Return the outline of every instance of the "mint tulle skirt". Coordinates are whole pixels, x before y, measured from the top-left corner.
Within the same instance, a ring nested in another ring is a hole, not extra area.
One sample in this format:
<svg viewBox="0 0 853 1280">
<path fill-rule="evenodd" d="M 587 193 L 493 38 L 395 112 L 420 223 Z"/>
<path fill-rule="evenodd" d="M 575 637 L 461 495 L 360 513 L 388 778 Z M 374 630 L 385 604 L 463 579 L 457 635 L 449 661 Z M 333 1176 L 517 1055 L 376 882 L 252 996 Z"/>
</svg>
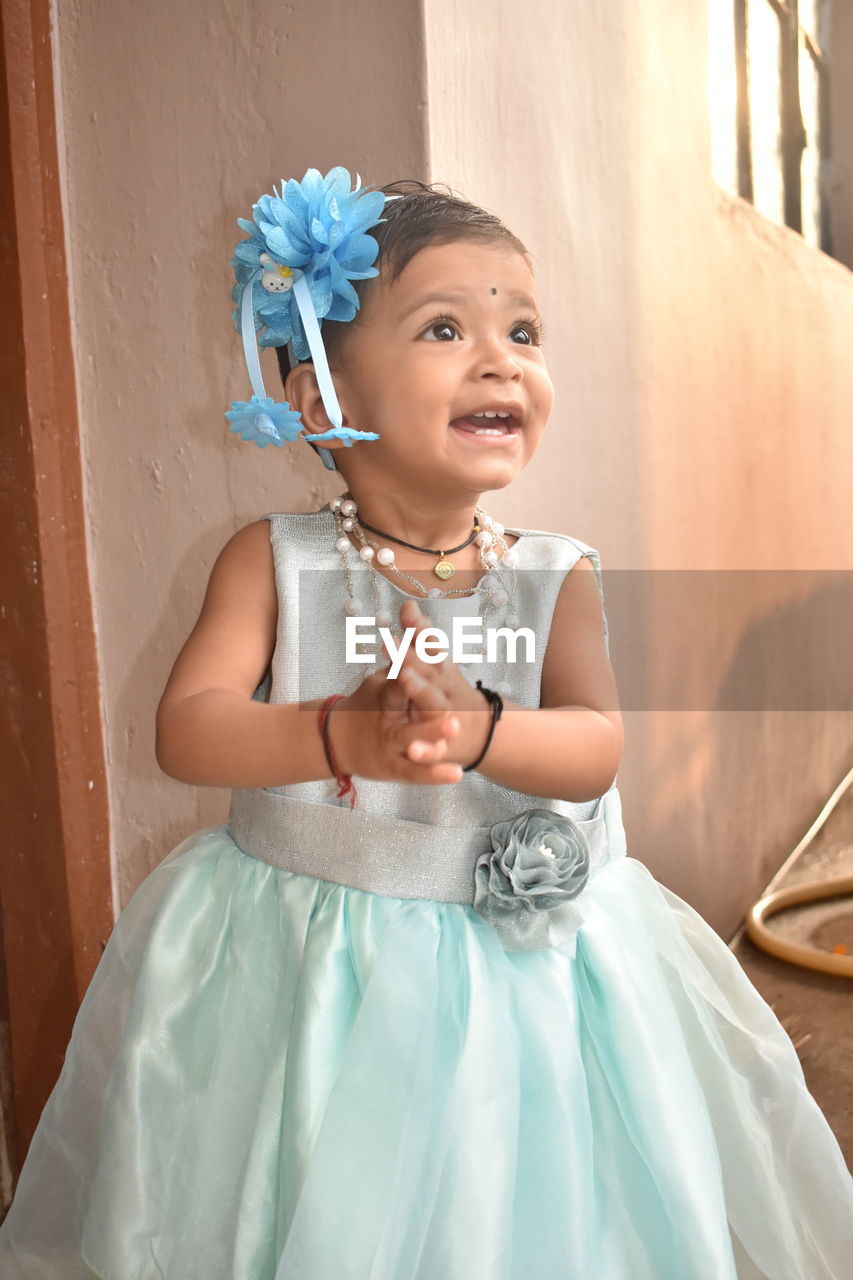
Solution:
<svg viewBox="0 0 853 1280">
<path fill-rule="evenodd" d="M 221 826 L 185 839 L 142 883 L 121 915 L 79 1011 L 60 1078 L 46 1105 L 0 1237 L 1 1280 L 532 1280 L 839 1280 L 853 1273 L 853 1183 L 834 1135 L 808 1090 L 791 1040 L 720 938 L 695 911 L 629 856 L 611 860 L 590 882 L 575 954 L 504 951 L 491 925 L 466 904 L 388 898 L 283 870 L 244 854 Z"/>
</svg>

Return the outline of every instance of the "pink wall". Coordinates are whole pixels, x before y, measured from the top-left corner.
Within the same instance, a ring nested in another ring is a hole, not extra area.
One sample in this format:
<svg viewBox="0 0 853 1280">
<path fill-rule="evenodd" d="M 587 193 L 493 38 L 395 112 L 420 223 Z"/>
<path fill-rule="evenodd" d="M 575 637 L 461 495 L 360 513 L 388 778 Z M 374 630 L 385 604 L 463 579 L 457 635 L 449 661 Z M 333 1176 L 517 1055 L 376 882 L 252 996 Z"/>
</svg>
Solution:
<svg viewBox="0 0 853 1280">
<path fill-rule="evenodd" d="M 222 409 L 246 389 L 238 341 L 228 325 L 229 253 L 239 234 L 233 222 L 272 181 L 341 162 L 370 182 L 411 175 L 445 181 L 503 216 L 533 251 L 549 335 L 547 351 L 559 399 L 540 452 L 510 493 L 489 496 L 487 507 L 508 522 L 572 533 L 600 549 L 606 570 L 851 567 L 852 399 L 853 284 L 849 270 L 716 189 L 711 179 L 704 6 L 527 3 L 431 0 L 361 5 L 187 3 L 183 5 L 71 0 L 61 10 L 58 41 L 64 94 L 67 201 L 92 557 L 112 782 L 117 905 L 184 834 L 225 817 L 225 793 L 190 789 L 159 774 L 153 754 L 153 715 L 170 664 L 196 616 L 212 560 L 233 529 L 268 510 L 313 507 L 340 487 L 308 449 L 273 460 L 226 437 Z M 849 765 L 851 714 L 714 711 L 713 700 L 705 711 L 626 711 L 626 750 L 619 776 L 632 852 L 723 931 L 731 930 Z M 722 689 L 739 652 L 775 604 L 746 598 L 723 646 L 694 637 L 705 682 Z M 662 677 L 676 650 L 668 638 L 698 625 L 649 601 L 645 615 L 632 619 Z M 631 635 L 623 630 L 613 663 L 628 663 Z"/>
<path fill-rule="evenodd" d="M 510 494 L 491 500 L 505 518 L 575 534 L 599 549 L 606 570 L 853 569 L 853 430 L 853 277 L 849 269 L 719 190 L 712 181 L 705 6 L 615 3 L 597 6 L 533 0 L 523 9 L 473 0 L 461 7 L 434 0 L 427 7 L 431 169 L 486 206 L 503 211 L 536 256 L 558 399 L 540 452 Z M 724 638 L 710 640 L 703 620 L 678 611 L 667 578 L 639 580 L 646 608 L 611 640 L 616 673 L 630 672 L 633 639 L 649 657 L 647 711 L 625 711 L 626 745 L 620 775 L 630 851 L 726 933 L 794 846 L 851 763 L 852 712 L 724 710 L 738 674 L 780 610 L 792 634 L 807 631 L 802 666 L 819 659 L 808 648 L 814 578 L 767 572 L 755 580 L 763 594 L 725 595 L 736 613 L 720 622 Z M 696 685 L 712 694 L 699 711 L 654 709 L 671 665 L 687 653 L 696 665 Z M 853 625 L 840 603 L 833 613 L 840 652 Z M 614 610 L 627 591 L 625 575 L 615 574 L 612 586 Z"/>
<path fill-rule="evenodd" d="M 110 773 L 117 908 L 144 876 L 188 831 L 224 820 L 228 793 L 188 787 L 161 774 L 154 756 L 154 710 L 177 652 L 195 622 L 213 559 L 235 529 L 268 511 L 315 507 L 342 487 L 308 448 L 271 459 L 228 434 L 223 414 L 230 401 L 248 394 L 240 343 L 230 324 L 231 255 L 254 200 L 282 178 L 341 163 L 373 181 L 426 173 L 424 49 L 420 5 L 396 0 L 366 6 L 275 3 L 265 0 L 239 6 L 216 0 L 136 4 L 126 0 L 68 0 L 59 14 L 58 43 L 63 94 L 66 193 L 90 540 Z"/>
</svg>

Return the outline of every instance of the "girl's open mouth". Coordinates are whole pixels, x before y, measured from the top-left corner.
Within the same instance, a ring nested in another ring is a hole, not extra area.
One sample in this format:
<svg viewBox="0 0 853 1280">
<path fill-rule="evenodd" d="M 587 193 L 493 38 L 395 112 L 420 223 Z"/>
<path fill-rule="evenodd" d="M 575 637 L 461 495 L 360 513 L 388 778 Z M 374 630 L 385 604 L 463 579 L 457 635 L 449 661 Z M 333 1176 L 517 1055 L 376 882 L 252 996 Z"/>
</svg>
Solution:
<svg viewBox="0 0 853 1280">
<path fill-rule="evenodd" d="M 493 444 L 505 444 L 520 434 L 520 427 L 517 420 L 513 417 L 500 418 L 481 415 L 473 415 L 469 417 L 457 419 L 451 422 L 450 426 L 460 434 L 484 443 Z"/>
</svg>

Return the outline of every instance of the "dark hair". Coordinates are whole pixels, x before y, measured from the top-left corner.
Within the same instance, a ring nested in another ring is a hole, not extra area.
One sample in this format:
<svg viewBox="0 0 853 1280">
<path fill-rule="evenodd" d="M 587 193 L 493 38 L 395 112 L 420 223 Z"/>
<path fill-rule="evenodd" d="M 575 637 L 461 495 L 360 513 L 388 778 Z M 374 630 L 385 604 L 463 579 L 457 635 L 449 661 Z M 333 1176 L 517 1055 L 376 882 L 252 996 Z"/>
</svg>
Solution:
<svg viewBox="0 0 853 1280">
<path fill-rule="evenodd" d="M 402 197 L 387 202 L 383 214 L 384 221 L 368 230 L 379 243 L 378 265 L 383 280 L 393 283 L 416 254 L 427 246 L 468 240 L 483 243 L 498 243 L 515 250 L 529 262 L 529 254 L 522 242 L 494 215 L 454 194 L 446 184 L 426 184 L 417 180 L 400 180 L 379 188 L 386 194 Z M 358 320 L 358 312 L 353 320 L 348 322 L 324 320 L 322 324 L 323 343 L 331 364 L 340 349 L 346 334 Z M 282 384 L 292 368 L 287 346 L 276 347 Z M 352 282 L 362 306 L 368 289 L 375 283 L 376 277 Z"/>
</svg>

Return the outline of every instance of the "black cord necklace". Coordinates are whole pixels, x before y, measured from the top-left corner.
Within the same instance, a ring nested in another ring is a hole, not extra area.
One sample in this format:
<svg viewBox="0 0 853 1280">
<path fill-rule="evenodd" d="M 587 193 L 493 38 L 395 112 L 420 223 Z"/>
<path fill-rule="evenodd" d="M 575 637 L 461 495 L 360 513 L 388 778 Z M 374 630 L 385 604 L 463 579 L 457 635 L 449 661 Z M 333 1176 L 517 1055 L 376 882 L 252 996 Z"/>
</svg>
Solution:
<svg viewBox="0 0 853 1280">
<path fill-rule="evenodd" d="M 417 546 L 395 537 L 370 525 L 359 517 L 358 521 L 360 525 L 381 537 L 419 552 L 439 556 L 439 562 L 434 568 L 435 574 L 441 578 L 447 578 L 453 575 L 455 568 L 446 557 L 465 548 L 470 545 L 481 530 L 475 514 L 473 518 L 473 526 L 472 531 L 466 540 L 457 546 L 449 549 L 434 549 Z"/>
</svg>

